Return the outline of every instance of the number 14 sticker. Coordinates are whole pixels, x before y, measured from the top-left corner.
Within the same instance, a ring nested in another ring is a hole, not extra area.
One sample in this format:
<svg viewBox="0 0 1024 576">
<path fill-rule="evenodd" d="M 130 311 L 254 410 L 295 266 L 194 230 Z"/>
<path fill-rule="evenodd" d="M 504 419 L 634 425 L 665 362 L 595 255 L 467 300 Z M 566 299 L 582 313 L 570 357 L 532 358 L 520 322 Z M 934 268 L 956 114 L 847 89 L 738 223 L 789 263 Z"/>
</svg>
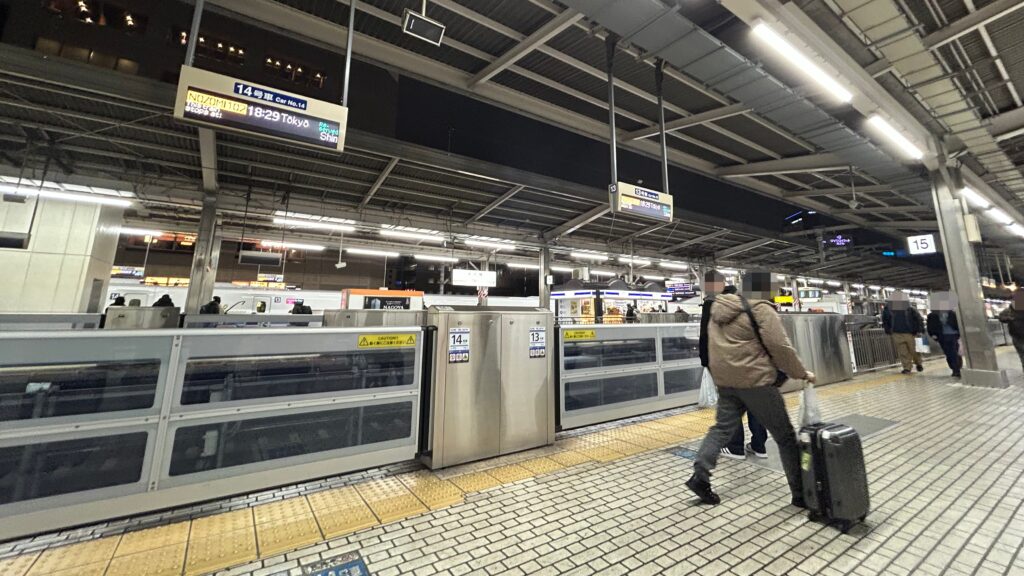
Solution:
<svg viewBox="0 0 1024 576">
<path fill-rule="evenodd" d="M 448 359 L 449 363 L 469 363 L 471 334 L 469 328 L 449 328 L 448 341 Z"/>
</svg>

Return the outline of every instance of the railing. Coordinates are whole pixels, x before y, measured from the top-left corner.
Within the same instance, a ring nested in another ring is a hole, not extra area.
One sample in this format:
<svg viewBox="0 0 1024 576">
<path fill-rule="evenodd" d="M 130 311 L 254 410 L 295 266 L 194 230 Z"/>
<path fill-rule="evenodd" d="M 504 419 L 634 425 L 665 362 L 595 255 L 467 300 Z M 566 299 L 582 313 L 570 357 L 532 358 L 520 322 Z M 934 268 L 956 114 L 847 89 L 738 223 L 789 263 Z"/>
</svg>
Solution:
<svg viewBox="0 0 1024 576">
<path fill-rule="evenodd" d="M 246 314 L 196 314 L 184 316 L 183 327 L 188 328 L 258 328 L 281 327 L 308 327 L 321 326 L 323 322 L 323 315 L 268 314 L 264 315 Z"/>
<path fill-rule="evenodd" d="M 0 333 L 0 540 L 8 538 L 316 478 L 414 458 L 417 447 L 423 340 L 421 327 L 375 329 L 289 328 L 225 333 L 221 330 L 161 330 L 16 333 Z"/>
<path fill-rule="evenodd" d="M 6 313 L 0 315 L 0 331 L 29 331 L 52 330 L 83 329 L 99 329 L 101 321 L 101 314 L 57 313 Z"/>
</svg>

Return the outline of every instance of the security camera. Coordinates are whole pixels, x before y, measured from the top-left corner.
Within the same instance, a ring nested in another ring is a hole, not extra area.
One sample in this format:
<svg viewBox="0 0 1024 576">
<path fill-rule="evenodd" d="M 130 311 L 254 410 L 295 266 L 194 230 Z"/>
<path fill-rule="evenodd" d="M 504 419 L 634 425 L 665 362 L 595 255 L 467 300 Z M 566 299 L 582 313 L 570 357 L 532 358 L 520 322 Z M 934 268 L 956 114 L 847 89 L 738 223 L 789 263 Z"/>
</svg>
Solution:
<svg viewBox="0 0 1024 576">
<path fill-rule="evenodd" d="M 341 269 L 345 268 L 347 266 L 347 262 L 340 261 L 334 264 L 335 268 L 340 270 Z"/>
<path fill-rule="evenodd" d="M 849 201 L 848 205 L 851 210 L 857 210 L 863 207 L 863 204 L 856 199 L 853 199 Z"/>
</svg>

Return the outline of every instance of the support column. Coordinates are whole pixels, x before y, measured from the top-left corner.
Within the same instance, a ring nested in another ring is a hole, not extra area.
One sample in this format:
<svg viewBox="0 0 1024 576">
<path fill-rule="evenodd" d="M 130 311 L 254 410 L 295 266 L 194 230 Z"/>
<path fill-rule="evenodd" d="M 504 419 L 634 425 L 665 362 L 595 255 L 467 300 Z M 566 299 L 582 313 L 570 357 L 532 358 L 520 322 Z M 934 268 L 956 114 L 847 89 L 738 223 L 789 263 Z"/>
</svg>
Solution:
<svg viewBox="0 0 1024 576">
<path fill-rule="evenodd" d="M 551 257 L 549 247 L 545 246 L 540 249 L 539 259 L 538 280 L 538 289 L 539 305 L 541 308 L 550 309 L 550 287 L 547 282 L 547 278 L 551 274 L 550 267 L 550 261 Z"/>
<path fill-rule="evenodd" d="M 957 310 L 964 352 L 963 383 L 970 385 L 993 387 L 1004 387 L 1009 384 L 1005 373 L 999 370 L 991 337 L 988 330 L 978 264 L 973 247 L 969 241 L 964 218 L 964 205 L 962 200 L 953 195 L 953 188 L 959 188 L 959 174 L 943 167 L 930 173 L 936 217 L 942 242 L 945 261 L 952 291 L 957 297 Z"/>
<path fill-rule="evenodd" d="M 183 313 L 190 314 L 197 314 L 201 306 L 212 299 L 221 249 L 222 238 L 221 234 L 220 219 L 217 213 L 217 198 L 213 195 L 205 195 L 203 201 L 203 205 L 195 247 L 190 276 L 190 282 Z"/>
</svg>

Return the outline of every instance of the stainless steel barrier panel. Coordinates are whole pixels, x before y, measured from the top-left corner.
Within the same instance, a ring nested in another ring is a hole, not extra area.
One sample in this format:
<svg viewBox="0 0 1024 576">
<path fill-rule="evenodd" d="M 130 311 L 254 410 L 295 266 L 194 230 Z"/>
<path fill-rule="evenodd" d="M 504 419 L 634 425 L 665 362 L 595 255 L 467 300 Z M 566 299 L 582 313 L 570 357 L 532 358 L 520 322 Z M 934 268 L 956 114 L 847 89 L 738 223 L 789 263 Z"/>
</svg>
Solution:
<svg viewBox="0 0 1024 576">
<path fill-rule="evenodd" d="M 846 380 L 852 377 L 852 365 L 849 342 L 843 316 L 838 314 L 802 313 L 788 313 L 779 315 L 790 340 L 806 368 L 814 372 L 817 378 L 817 385 L 821 386 Z M 802 381 L 792 380 L 781 387 L 784 392 L 798 389 L 803 385 Z"/>
<path fill-rule="evenodd" d="M 150 329 L 173 329 L 179 326 L 181 309 L 177 307 L 111 307 L 107 310 L 104 328 L 109 330 Z"/>
<path fill-rule="evenodd" d="M 100 327 L 101 314 L 26 313 L 10 314 L 0 314 L 0 332 L 15 331 L 31 331 L 81 329 L 96 329 Z"/>
<path fill-rule="evenodd" d="M 0 333 L 0 539 L 5 539 L 412 459 L 417 448 L 423 337 L 421 327 L 355 329 L 295 328 L 232 332 L 176 329 L 90 332 Z"/>
<path fill-rule="evenodd" d="M 558 331 L 560 352 L 559 367 L 560 427 L 567 429 L 620 419 L 647 413 L 696 403 L 702 374 L 698 352 L 699 323 L 682 324 L 561 326 Z"/>
<path fill-rule="evenodd" d="M 339 309 L 335 310 L 323 310 L 323 326 L 328 327 L 356 327 L 379 326 L 421 326 L 426 324 L 427 310 L 346 310 Z"/>
<path fill-rule="evenodd" d="M 989 319 L 987 323 L 994 346 L 1012 345 L 1012 341 L 1008 334 L 1005 324 L 995 319 Z"/>
<path fill-rule="evenodd" d="M 188 328 L 259 328 L 282 327 L 308 327 L 321 326 L 323 322 L 323 315 L 313 315 L 271 314 L 264 315 L 248 314 L 193 314 L 185 316 L 183 327 Z"/>
</svg>

